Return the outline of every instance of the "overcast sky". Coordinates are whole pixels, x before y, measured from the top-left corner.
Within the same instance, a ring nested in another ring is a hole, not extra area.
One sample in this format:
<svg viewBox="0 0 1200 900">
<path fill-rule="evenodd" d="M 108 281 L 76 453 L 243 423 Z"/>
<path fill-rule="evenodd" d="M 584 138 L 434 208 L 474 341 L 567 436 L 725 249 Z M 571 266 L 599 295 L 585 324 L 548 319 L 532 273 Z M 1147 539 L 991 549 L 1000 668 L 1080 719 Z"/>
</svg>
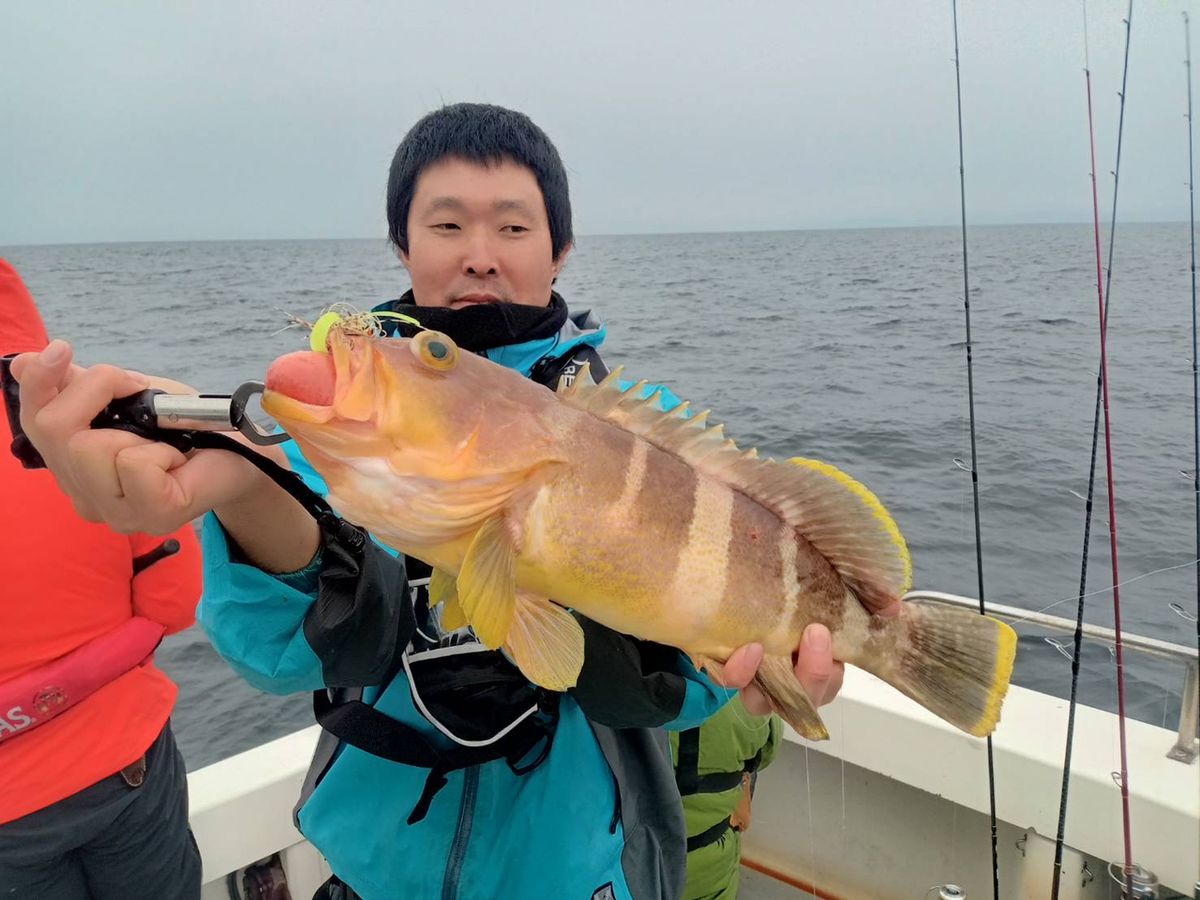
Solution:
<svg viewBox="0 0 1200 900">
<path fill-rule="evenodd" d="M 531 115 L 554 139 L 570 171 L 577 232 L 583 234 L 945 224 L 959 220 L 951 0 L 634 2 L 314 2 L 56 2 L 5 0 L 0 13 L 0 244 L 142 240 L 370 237 L 385 235 L 383 201 L 388 163 L 399 139 L 419 116 L 445 102 L 472 100 L 510 105 Z M 962 0 L 959 9 L 970 222 L 1090 221 L 1082 6 L 1081 2 Z M 1120 210 L 1125 221 L 1187 219 L 1187 137 L 1182 0 L 1140 0 L 1134 11 Z M 1094 0 L 1087 4 L 1103 209 L 1110 203 L 1126 4 Z"/>
</svg>

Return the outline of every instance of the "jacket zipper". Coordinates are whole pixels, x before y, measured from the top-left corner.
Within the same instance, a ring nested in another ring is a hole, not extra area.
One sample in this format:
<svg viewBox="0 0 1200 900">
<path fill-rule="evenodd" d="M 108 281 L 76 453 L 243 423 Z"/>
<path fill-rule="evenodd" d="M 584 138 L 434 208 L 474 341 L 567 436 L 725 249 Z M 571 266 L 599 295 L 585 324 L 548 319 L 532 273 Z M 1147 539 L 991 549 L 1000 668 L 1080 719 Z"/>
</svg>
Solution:
<svg viewBox="0 0 1200 900">
<path fill-rule="evenodd" d="M 458 886 L 474 817 L 479 781 L 479 765 L 464 768 L 464 781 L 458 821 L 447 862 L 443 884 L 442 900 L 456 900 L 458 893 Z"/>
</svg>

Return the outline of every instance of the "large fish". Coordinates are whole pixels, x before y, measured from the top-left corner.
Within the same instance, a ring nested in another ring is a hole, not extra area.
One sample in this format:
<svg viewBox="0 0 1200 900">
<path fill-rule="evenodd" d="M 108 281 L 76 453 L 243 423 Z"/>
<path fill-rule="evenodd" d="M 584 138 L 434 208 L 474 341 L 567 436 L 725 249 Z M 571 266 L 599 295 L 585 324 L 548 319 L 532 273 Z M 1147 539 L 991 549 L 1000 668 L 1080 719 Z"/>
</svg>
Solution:
<svg viewBox="0 0 1200 900">
<path fill-rule="evenodd" d="M 395 549 L 434 566 L 431 594 L 449 628 L 470 624 L 483 644 L 504 648 L 530 681 L 557 691 L 573 686 L 582 664 L 584 636 L 568 608 L 618 631 L 679 648 L 716 673 L 736 647 L 759 641 L 766 651 L 756 682 L 787 721 L 808 738 L 828 737 L 822 720 L 792 674 L 792 656 L 808 623 L 821 622 L 832 632 L 834 657 L 878 676 L 941 717 L 973 735 L 988 735 L 997 723 L 1014 661 L 1016 634 L 999 620 L 938 605 L 906 602 L 901 615 L 887 619 L 870 614 L 859 599 L 879 608 L 910 588 L 911 562 L 899 529 L 872 493 L 832 466 L 801 458 L 777 463 L 740 450 L 701 414 L 690 416 L 685 405 L 667 414 L 641 384 L 624 390 L 615 372 L 596 385 L 584 370 L 556 393 L 457 346 L 444 334 L 425 330 L 412 339 L 380 339 L 334 326 L 325 351 L 283 356 L 269 368 L 262 407 L 287 430 L 326 481 L 334 509 Z"/>
</svg>

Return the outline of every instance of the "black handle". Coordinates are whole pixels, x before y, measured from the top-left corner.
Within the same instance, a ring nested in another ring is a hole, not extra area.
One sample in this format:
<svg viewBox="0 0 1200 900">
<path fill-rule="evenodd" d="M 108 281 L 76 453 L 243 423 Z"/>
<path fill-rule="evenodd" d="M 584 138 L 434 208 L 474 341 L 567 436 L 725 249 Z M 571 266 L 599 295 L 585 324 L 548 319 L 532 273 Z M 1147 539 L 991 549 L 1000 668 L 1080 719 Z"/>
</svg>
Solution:
<svg viewBox="0 0 1200 900">
<path fill-rule="evenodd" d="M 153 397 L 164 392 L 159 390 L 147 389 L 131 396 L 114 400 L 91 421 L 92 428 L 117 428 L 148 436 L 152 434 L 157 424 Z M 20 418 L 20 393 L 19 384 L 11 374 L 11 365 L 16 354 L 0 357 L 0 381 L 8 423 L 13 437 L 10 450 L 26 469 L 45 468 L 45 462 L 21 427 Z"/>
<path fill-rule="evenodd" d="M 90 428 L 114 428 L 129 431 L 147 437 L 152 436 L 157 429 L 157 416 L 155 410 L 154 397 L 166 392 L 156 389 L 147 389 L 130 396 L 116 399 L 106 406 L 90 423 Z"/>
</svg>

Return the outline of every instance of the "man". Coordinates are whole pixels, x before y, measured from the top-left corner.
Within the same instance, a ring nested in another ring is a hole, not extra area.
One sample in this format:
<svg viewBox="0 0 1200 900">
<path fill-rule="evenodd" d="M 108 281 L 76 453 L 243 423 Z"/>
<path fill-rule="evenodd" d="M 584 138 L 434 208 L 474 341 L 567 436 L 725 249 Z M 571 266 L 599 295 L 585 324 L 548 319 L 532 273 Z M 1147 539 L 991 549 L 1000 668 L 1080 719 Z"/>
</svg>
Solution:
<svg viewBox="0 0 1200 900">
<path fill-rule="evenodd" d="M 103 525 L 83 521 L 48 472 L 27 470 L 8 450 L 13 438 L 6 415 L 0 413 L 0 543 L 3 565 L 0 569 L 0 895 L 7 900 L 191 900 L 200 896 L 200 858 L 189 829 L 186 772 L 168 723 L 178 688 L 152 664 L 151 654 L 162 635 L 187 628 L 193 621 L 201 586 L 198 539 L 189 523 L 171 535 L 176 551 L 163 556 L 163 539 L 145 534 L 120 535 Z M 48 341 L 32 297 L 13 268 L 0 259 L 0 355 L 41 349 Z"/>
<path fill-rule="evenodd" d="M 337 876 L 322 896 L 371 899 L 401 896 L 674 898 L 682 888 L 684 841 L 682 816 L 662 727 L 696 726 L 724 702 L 728 693 L 695 671 L 679 652 L 629 638 L 585 621 L 585 664 L 578 687 L 562 697 L 534 690 L 498 651 L 487 651 L 466 631 L 442 634 L 422 584 L 429 571 L 414 560 L 396 561 L 371 541 L 325 531 L 277 485 L 233 454 L 204 451 L 190 455 L 119 432 L 87 431 L 87 423 L 106 402 L 148 386 L 146 377 L 107 367 L 69 368 L 69 347 L 56 343 L 38 358 L 21 361 L 22 423 L 83 512 L 121 527 L 163 529 L 211 509 L 205 528 L 206 590 L 199 617 L 220 653 L 252 684 L 271 691 L 315 690 L 319 717 L 329 732 L 319 746 L 297 817 L 301 829 L 326 856 Z M 572 317 L 552 287 L 571 250 L 572 232 L 565 170 L 551 142 L 525 115 L 496 107 L 461 103 L 432 113 L 416 124 L 397 149 L 388 182 L 388 232 L 412 280 L 412 293 L 387 306 L 447 333 L 456 343 L 549 386 L 587 360 L 597 371 L 604 328 L 586 313 Z M 811 697 L 833 696 L 841 678 L 824 628 L 808 631 L 796 672 Z M 748 685 L 763 655 L 758 645 L 737 650 L 725 668 L 732 686 Z M 324 486 L 293 446 L 286 461 L 317 492 Z M 747 688 L 747 704 L 765 713 L 764 698 Z"/>
</svg>

